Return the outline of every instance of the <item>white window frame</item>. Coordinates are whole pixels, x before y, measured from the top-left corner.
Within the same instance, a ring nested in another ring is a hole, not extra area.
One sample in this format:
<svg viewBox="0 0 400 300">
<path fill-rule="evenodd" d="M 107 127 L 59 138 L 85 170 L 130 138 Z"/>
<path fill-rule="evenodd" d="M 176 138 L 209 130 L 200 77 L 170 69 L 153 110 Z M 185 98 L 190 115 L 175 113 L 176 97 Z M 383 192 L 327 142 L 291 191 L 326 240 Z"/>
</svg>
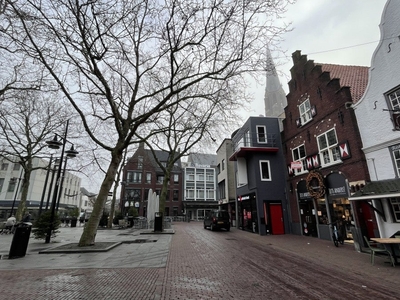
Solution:
<svg viewBox="0 0 400 300">
<path fill-rule="evenodd" d="M 175 183 L 179 183 L 179 174 L 174 174 L 173 178 L 174 182 Z"/>
<path fill-rule="evenodd" d="M 393 158 L 396 170 L 397 176 L 400 177 L 400 149 L 396 149 L 398 150 L 393 150 L 392 153 Z"/>
<path fill-rule="evenodd" d="M 146 174 L 146 183 L 151 183 L 152 177 L 152 173 L 148 172 Z"/>
<path fill-rule="evenodd" d="M 318 145 L 320 158 L 322 167 L 328 166 L 336 164 L 343 162 L 342 161 L 340 157 L 340 152 L 338 144 L 338 141 L 335 128 L 326 131 L 322 134 L 318 136 L 317 137 L 317 143 Z M 328 134 L 331 132 L 335 133 L 334 134 L 335 141 L 333 142 L 329 142 Z M 321 144 L 322 139 L 324 139 L 326 143 L 326 145 Z"/>
<path fill-rule="evenodd" d="M 295 169 L 292 171 L 296 174 L 301 174 L 306 172 L 307 171 L 306 158 L 306 152 L 305 145 L 303 144 L 293 149 L 292 150 L 292 157 L 293 161 L 298 161 L 302 162 L 302 169 Z M 300 148 L 304 148 L 304 156 L 301 156 L 300 152 Z M 297 158 L 295 154 L 295 153 L 297 153 Z"/>
<path fill-rule="evenodd" d="M 394 222 L 400 222 L 400 198 L 389 198 L 389 200 L 390 206 L 393 212 Z"/>
<path fill-rule="evenodd" d="M 257 137 L 257 142 L 261 144 L 266 144 L 268 142 L 267 137 L 267 131 L 266 126 L 261 125 L 257 125 L 256 127 Z M 264 132 L 262 133 L 258 130 L 262 128 Z"/>
<path fill-rule="evenodd" d="M 301 125 L 303 125 L 311 121 L 312 120 L 312 116 L 310 100 L 308 97 L 304 102 L 299 105 L 299 110 L 301 122 Z"/>
<path fill-rule="evenodd" d="M 271 171 L 270 162 L 269 160 L 261 160 L 259 161 L 260 173 L 260 177 L 261 181 L 272 181 Z M 263 164 L 267 164 L 268 166 L 268 178 L 264 177 L 263 170 Z"/>
<path fill-rule="evenodd" d="M 400 111 L 400 88 L 399 88 L 388 94 L 387 95 L 389 102 L 391 106 L 391 109 L 394 110 Z"/>
</svg>

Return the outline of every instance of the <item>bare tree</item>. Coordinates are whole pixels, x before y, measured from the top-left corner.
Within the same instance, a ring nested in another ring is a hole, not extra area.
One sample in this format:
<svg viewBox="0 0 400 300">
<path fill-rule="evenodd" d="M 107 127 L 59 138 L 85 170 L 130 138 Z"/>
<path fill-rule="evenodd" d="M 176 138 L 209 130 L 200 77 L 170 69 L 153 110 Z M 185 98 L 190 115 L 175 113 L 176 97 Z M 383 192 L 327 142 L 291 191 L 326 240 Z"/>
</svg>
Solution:
<svg viewBox="0 0 400 300">
<path fill-rule="evenodd" d="M 110 162 L 89 221 L 79 241 L 80 246 L 94 244 L 98 225 L 107 197 L 122 159 L 123 152 L 133 141 L 134 134 L 141 131 L 143 126 L 157 114 L 180 102 L 190 101 L 189 94 L 195 98 L 206 91 L 210 96 L 223 85 L 227 90 L 227 102 L 236 98 L 233 92 L 244 88 L 243 76 L 249 72 L 260 71 L 265 61 L 267 37 L 276 37 L 287 28 L 271 25 L 271 20 L 283 13 L 289 1 L 259 0 L 251 1 L 235 0 L 229 1 L 163 0 L 141 0 L 137 1 L 123 0 L 73 1 L 63 0 L 10 0 L 4 15 L 12 21 L 12 29 L 5 31 L 12 46 L 30 55 L 45 66 L 80 116 L 86 131 L 92 140 L 110 153 Z M 186 90 L 186 97 L 175 97 Z M 103 132 L 108 132 L 108 138 L 104 138 Z"/>
<path fill-rule="evenodd" d="M 159 208 L 160 212 L 164 212 L 165 208 L 165 202 L 167 198 L 168 188 L 172 172 L 176 163 L 191 152 L 207 152 L 219 137 L 217 132 L 227 132 L 238 116 L 234 112 L 236 108 L 240 105 L 237 101 L 225 101 L 225 91 L 223 88 L 210 98 L 206 93 L 201 97 L 197 98 L 193 98 L 184 102 L 180 102 L 176 106 L 171 107 L 157 115 L 150 126 L 150 136 L 147 137 L 139 136 L 139 139 L 144 141 L 147 146 L 152 152 L 155 160 L 164 173 L 163 185 L 161 191 L 159 201 L 160 201 Z M 156 150 L 163 151 L 169 153 L 168 162 L 163 162 L 159 160 L 156 154 Z"/>
<path fill-rule="evenodd" d="M 49 92 L 45 95 L 37 91 L 18 91 L 18 93 L 13 93 L 7 97 L 5 101 L 1 104 L 0 115 L 0 157 L 7 160 L 19 163 L 24 172 L 21 193 L 21 200 L 18 206 L 16 217 L 20 221 L 26 208 L 26 203 L 30 179 L 32 172 L 42 167 L 34 167 L 32 163 L 34 158 L 40 154 L 46 145 L 45 141 L 51 139 L 55 130 L 57 130 L 64 121 L 65 114 L 62 107 L 58 103 L 54 103 L 55 94 Z"/>
</svg>

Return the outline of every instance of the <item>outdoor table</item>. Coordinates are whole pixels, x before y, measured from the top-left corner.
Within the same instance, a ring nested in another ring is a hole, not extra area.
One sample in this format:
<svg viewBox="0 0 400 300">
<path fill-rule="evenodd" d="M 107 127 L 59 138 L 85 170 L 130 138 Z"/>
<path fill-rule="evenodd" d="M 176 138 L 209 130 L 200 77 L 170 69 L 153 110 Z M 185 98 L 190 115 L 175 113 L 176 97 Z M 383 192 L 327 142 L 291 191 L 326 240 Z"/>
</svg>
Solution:
<svg viewBox="0 0 400 300">
<path fill-rule="evenodd" d="M 386 247 L 387 245 L 391 246 L 389 248 L 392 255 L 394 259 L 395 263 L 395 265 L 399 265 L 395 251 L 395 249 L 394 245 L 396 244 L 400 244 L 400 239 L 396 238 L 370 238 L 370 240 L 384 245 Z"/>
</svg>

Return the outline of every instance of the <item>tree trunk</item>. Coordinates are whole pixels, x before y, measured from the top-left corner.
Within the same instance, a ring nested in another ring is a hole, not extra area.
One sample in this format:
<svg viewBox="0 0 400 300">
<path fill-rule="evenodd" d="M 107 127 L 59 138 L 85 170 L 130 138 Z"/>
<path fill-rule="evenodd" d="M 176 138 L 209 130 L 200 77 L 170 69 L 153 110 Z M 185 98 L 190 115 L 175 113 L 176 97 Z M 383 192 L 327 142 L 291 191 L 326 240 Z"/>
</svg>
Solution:
<svg viewBox="0 0 400 300">
<path fill-rule="evenodd" d="M 107 228 L 112 228 L 114 216 L 115 216 L 115 209 L 116 195 L 118 187 L 118 179 L 114 184 L 113 194 L 111 204 L 111 206 L 109 218 L 107 226 Z"/>
<path fill-rule="evenodd" d="M 30 176 L 31 176 L 32 165 L 33 164 L 28 162 L 27 167 L 24 171 L 24 175 L 22 179 L 21 194 L 21 196 L 16 214 L 15 215 L 17 221 L 23 220 L 22 219 L 26 210 L 26 202 L 28 193 Z M 18 189 L 14 192 L 18 193 Z M 15 195 L 15 199 L 16 199 L 18 195 Z"/>
<path fill-rule="evenodd" d="M 122 158 L 122 151 L 111 151 L 112 158 L 105 177 L 103 181 L 101 186 L 100 191 L 96 200 L 93 207 L 93 211 L 85 227 L 79 242 L 79 247 L 94 245 L 95 243 L 95 238 L 97 231 L 98 226 L 103 213 L 104 206 L 107 200 L 108 194 L 114 181 L 115 176 Z"/>
</svg>

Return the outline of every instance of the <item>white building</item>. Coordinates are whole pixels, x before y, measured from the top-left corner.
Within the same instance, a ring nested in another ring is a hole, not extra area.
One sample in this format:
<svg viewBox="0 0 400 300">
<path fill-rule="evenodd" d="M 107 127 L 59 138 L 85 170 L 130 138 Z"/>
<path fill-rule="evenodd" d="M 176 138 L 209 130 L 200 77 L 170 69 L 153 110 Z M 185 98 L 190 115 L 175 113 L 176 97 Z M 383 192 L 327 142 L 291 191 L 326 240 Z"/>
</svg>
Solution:
<svg viewBox="0 0 400 300">
<path fill-rule="evenodd" d="M 27 198 L 27 208 L 33 210 L 38 209 L 42 200 L 44 209 L 48 203 L 49 208 L 52 200 L 56 177 L 55 168 L 52 166 L 48 172 L 49 161 L 41 158 L 34 158 L 32 166 L 35 169 L 31 175 Z M 0 219 L 6 218 L 6 211 L 11 209 L 12 205 L 15 199 L 14 212 L 20 200 L 23 181 L 23 170 L 18 162 L 10 162 L 6 160 L 0 160 Z M 80 191 L 81 179 L 70 172 L 66 171 L 65 176 L 61 176 L 62 188 L 59 194 L 60 198 L 59 207 L 76 206 L 80 206 Z"/>
<path fill-rule="evenodd" d="M 217 193 L 216 189 L 217 183 L 217 175 L 216 171 L 217 165 L 216 160 L 217 156 L 212 154 L 199 154 L 198 153 L 189 155 L 187 164 L 184 169 L 184 201 L 183 199 L 184 212 L 191 220 L 202 220 L 204 217 L 207 211 L 218 208 Z"/>
<path fill-rule="evenodd" d="M 389 237 L 400 230 L 400 74 L 398 68 L 400 64 L 400 42 L 399 38 L 400 30 L 400 6 L 398 0 L 388 0 L 383 11 L 380 27 L 381 35 L 380 42 L 373 55 L 369 75 L 369 82 L 365 93 L 361 99 L 353 106 L 357 119 L 363 144 L 363 148 L 368 164 L 371 181 L 361 191 L 356 193 L 350 200 L 357 201 L 365 201 L 374 207 L 380 237 Z"/>
</svg>

